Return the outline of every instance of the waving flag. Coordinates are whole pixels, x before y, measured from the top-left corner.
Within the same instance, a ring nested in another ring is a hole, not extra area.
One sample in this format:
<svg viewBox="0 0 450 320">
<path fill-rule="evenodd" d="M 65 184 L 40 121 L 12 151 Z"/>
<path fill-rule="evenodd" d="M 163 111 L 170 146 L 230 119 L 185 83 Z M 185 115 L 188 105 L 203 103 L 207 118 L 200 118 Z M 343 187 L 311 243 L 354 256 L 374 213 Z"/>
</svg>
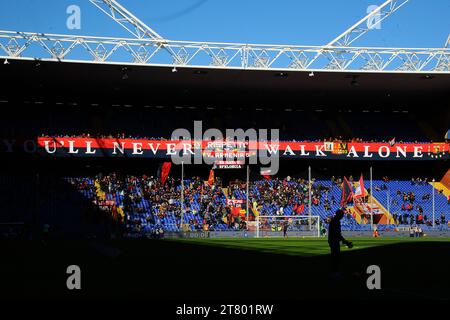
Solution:
<svg viewBox="0 0 450 320">
<path fill-rule="evenodd" d="M 271 169 L 267 169 L 265 170 L 260 170 L 260 174 L 262 175 L 264 179 L 269 180 L 271 180 L 272 171 Z"/>
<path fill-rule="evenodd" d="M 349 202 L 350 202 L 353 196 L 353 192 L 349 182 L 345 176 L 342 185 L 342 193 L 340 202 L 340 206 L 343 207 Z"/>
<path fill-rule="evenodd" d="M 395 137 L 390 140 L 389 139 L 389 143 L 388 141 L 390 147 L 393 147 L 395 145 L 396 141 L 395 142 Z"/>
<path fill-rule="evenodd" d="M 208 180 L 208 183 L 211 187 L 214 183 L 214 170 L 212 169 L 211 168 Z"/>
<path fill-rule="evenodd" d="M 164 185 L 169 175 L 171 167 L 172 162 L 164 162 L 160 168 L 159 172 L 160 176 L 161 183 Z"/>
<path fill-rule="evenodd" d="M 363 177 L 362 173 L 359 180 L 358 186 L 355 191 L 354 196 L 354 198 L 362 198 L 366 196 L 364 184 Z"/>
</svg>

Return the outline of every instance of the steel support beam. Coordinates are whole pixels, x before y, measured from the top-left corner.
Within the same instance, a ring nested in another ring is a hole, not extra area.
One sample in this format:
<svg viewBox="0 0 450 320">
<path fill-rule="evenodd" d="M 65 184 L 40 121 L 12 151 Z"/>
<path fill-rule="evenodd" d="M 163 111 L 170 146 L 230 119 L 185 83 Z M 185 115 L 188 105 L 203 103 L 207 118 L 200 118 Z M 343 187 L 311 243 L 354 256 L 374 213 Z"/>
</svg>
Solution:
<svg viewBox="0 0 450 320">
<path fill-rule="evenodd" d="M 333 70 L 341 71 L 394 72 L 449 72 L 450 48 L 385 48 L 363 47 L 338 47 L 277 45 L 176 41 L 166 40 L 163 45 L 159 40 L 49 34 L 7 31 L 0 31 L 0 55 L 7 58 L 48 59 L 60 61 L 81 61 L 97 63 L 120 63 L 146 65 L 161 65 L 175 67 L 203 67 L 214 68 L 303 71 L 308 70 L 330 70 L 330 64 L 335 64 Z"/>
<path fill-rule="evenodd" d="M 141 39 L 145 38 L 149 38 L 153 40 L 164 40 L 159 34 L 144 23 L 135 16 L 124 7 L 114 0 L 88 0 L 103 12 L 137 38 Z"/>
<path fill-rule="evenodd" d="M 369 13 L 364 17 L 337 37 L 324 46 L 326 47 L 335 46 L 346 47 L 351 45 L 355 41 L 372 29 L 368 22 L 377 17 L 376 23 L 380 23 L 391 15 L 396 11 L 406 4 L 409 0 L 386 0 L 383 4 L 379 6 L 374 10 Z"/>
</svg>

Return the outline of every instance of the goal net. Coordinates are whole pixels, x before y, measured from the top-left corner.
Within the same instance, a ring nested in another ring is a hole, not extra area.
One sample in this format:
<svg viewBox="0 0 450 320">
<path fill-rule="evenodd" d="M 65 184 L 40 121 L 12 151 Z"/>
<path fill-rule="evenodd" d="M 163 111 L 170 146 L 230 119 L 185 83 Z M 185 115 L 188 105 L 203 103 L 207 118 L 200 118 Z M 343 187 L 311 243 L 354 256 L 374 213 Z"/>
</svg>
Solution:
<svg viewBox="0 0 450 320">
<path fill-rule="evenodd" d="M 256 216 L 256 237 L 283 237 L 286 229 L 286 237 L 320 237 L 320 220 L 319 216 L 288 216 L 283 215 L 279 216 Z"/>
</svg>

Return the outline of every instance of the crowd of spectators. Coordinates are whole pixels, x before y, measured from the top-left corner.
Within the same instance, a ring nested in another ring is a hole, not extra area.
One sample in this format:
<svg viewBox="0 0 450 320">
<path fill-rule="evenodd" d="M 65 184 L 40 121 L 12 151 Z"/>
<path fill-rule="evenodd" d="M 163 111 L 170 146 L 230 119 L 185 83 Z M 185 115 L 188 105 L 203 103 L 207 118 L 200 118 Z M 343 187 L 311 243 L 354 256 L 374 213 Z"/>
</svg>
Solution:
<svg viewBox="0 0 450 320">
<path fill-rule="evenodd" d="M 431 227 L 433 224 L 432 218 L 424 212 L 423 206 L 426 204 L 431 202 L 431 192 L 425 192 L 418 198 L 422 200 L 418 202 L 414 191 L 406 191 L 396 190 L 395 195 L 397 196 L 392 201 L 392 205 L 399 205 L 401 202 L 401 212 L 394 213 L 393 216 L 395 223 L 399 225 L 419 225 L 423 224 Z M 416 186 L 427 186 L 429 183 L 429 179 L 421 177 L 411 178 L 411 187 Z M 445 225 L 447 222 L 445 213 L 442 213 L 440 216 L 435 218 L 434 225 Z M 438 193 L 442 193 L 444 191 L 439 189 Z M 450 200 L 446 203 L 450 206 Z"/>
<path fill-rule="evenodd" d="M 286 207 L 291 207 L 294 214 L 304 214 L 309 203 L 309 188 L 307 179 L 297 178 L 292 178 L 289 176 L 283 179 L 263 180 L 254 182 L 250 191 L 250 198 L 255 208 L 265 214 L 269 214 L 284 215 Z M 337 201 L 333 195 L 329 196 L 330 188 L 317 183 L 313 179 L 311 187 L 311 203 L 314 207 L 322 205 L 326 211 L 330 211 L 332 203 L 333 206 Z"/>
<path fill-rule="evenodd" d="M 246 229 L 245 215 L 235 214 L 226 200 L 245 199 L 246 186 L 244 182 L 234 182 L 224 189 L 220 178 L 216 177 L 213 184 L 205 182 L 201 177 L 194 177 L 184 181 L 184 194 L 183 205 L 184 209 L 183 226 L 181 222 L 181 181 L 171 177 L 163 184 L 158 177 L 143 175 L 122 175 L 114 173 L 106 175 L 99 175 L 92 180 L 83 178 L 76 179 L 78 190 L 95 189 L 95 182 L 99 185 L 101 190 L 108 196 L 103 199 L 93 192 L 93 203 L 104 208 L 126 225 L 128 230 L 138 233 L 142 231 L 150 232 L 154 237 L 161 237 L 166 229 L 167 223 L 174 223 L 177 230 L 205 230 L 209 231 L 222 230 L 220 226 L 226 226 L 226 230 L 239 230 Z M 251 217 L 256 213 L 262 215 L 308 215 L 309 197 L 309 189 L 308 180 L 301 178 L 294 178 L 289 176 L 285 178 L 264 179 L 251 182 L 249 189 L 249 204 Z M 403 192 L 397 190 L 396 197 L 393 202 L 401 201 L 401 211 L 393 214 L 395 225 L 432 225 L 433 221 L 425 214 L 421 204 L 417 202 L 414 191 Z M 331 208 L 335 207 L 339 201 L 330 191 L 331 187 L 340 186 L 342 179 L 334 176 L 330 179 L 331 185 L 323 185 L 320 181 L 312 180 L 311 189 L 311 206 L 322 208 L 330 218 L 334 214 Z M 446 217 L 444 213 L 434 221 L 436 225 L 447 224 Z M 430 194 L 422 194 L 421 201 L 430 201 Z M 116 206 L 122 209 L 125 215 L 122 220 L 118 214 Z M 422 183 L 427 179 L 414 179 L 415 183 Z M 383 181 L 388 184 L 389 179 L 384 176 Z M 351 219 L 350 212 L 346 218 Z M 353 181 L 353 177 L 349 177 L 349 181 Z M 327 222 L 326 218 L 321 222 Z"/>
<path fill-rule="evenodd" d="M 82 138 L 105 139 L 132 139 L 155 140 L 159 140 L 163 141 L 167 140 L 171 140 L 171 137 L 165 136 L 151 136 L 120 133 L 111 133 L 107 134 L 101 133 L 92 134 L 92 133 L 81 132 L 79 133 L 51 134 L 45 134 L 43 133 L 39 136 L 43 137 L 66 138 Z M 330 137 L 318 139 L 312 139 L 308 138 L 302 139 L 282 139 L 282 141 L 291 142 L 330 142 L 353 143 L 391 143 L 392 145 L 392 140 L 380 139 L 365 139 L 354 137 L 356 138 L 345 138 L 341 136 L 336 137 Z M 394 143 L 429 143 L 433 141 L 407 141 L 399 140 Z"/>
<path fill-rule="evenodd" d="M 417 185 L 419 186 L 423 185 L 427 185 L 429 182 L 428 178 L 424 177 L 419 177 L 415 178 L 411 178 L 411 186 Z"/>
<path fill-rule="evenodd" d="M 138 176 L 113 174 L 100 175 L 91 180 L 82 178 L 76 179 L 77 188 L 81 190 L 94 189 L 96 182 L 100 185 L 100 189 L 106 194 L 106 199 L 102 199 L 95 192 L 91 192 L 93 203 L 113 215 L 114 206 L 119 206 L 124 212 L 124 223 L 130 231 L 138 233 L 142 231 L 149 232 L 160 238 L 168 218 L 173 218 L 177 229 L 198 230 L 216 230 L 220 226 L 225 225 L 229 229 L 244 229 L 245 225 L 241 217 L 233 215 L 230 209 L 226 204 L 226 197 L 221 187 L 221 178 L 216 178 L 213 184 L 206 183 L 199 176 L 184 180 L 183 219 L 183 224 L 181 224 L 182 213 L 181 206 L 181 181 L 168 176 L 164 184 L 157 177 L 145 175 Z"/>
</svg>

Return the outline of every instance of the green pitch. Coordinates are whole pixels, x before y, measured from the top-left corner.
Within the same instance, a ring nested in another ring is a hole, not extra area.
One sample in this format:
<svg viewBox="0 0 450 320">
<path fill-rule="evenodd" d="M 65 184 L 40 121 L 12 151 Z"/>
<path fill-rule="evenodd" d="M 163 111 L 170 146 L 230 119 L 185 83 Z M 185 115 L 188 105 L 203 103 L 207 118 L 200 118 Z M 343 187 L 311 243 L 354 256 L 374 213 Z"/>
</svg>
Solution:
<svg viewBox="0 0 450 320">
<path fill-rule="evenodd" d="M 330 262 L 328 242 L 325 238 L 318 239 L 308 238 L 301 239 L 297 238 L 286 239 L 278 238 L 240 239 L 198 239 L 164 240 L 171 245 L 176 244 L 196 253 L 195 258 L 206 254 L 209 259 L 199 262 L 194 259 L 189 260 L 190 265 L 206 271 L 228 269 L 239 272 L 257 281 L 252 281 L 252 285 L 243 291 L 236 291 L 235 295 L 239 295 L 243 292 L 250 292 L 254 297 L 274 295 L 280 298 L 292 299 L 318 297 L 326 298 L 343 297 L 363 298 L 450 299 L 450 277 L 446 274 L 450 268 L 450 238 L 357 238 L 347 238 L 355 244 L 351 250 L 342 245 L 341 269 L 344 276 L 343 281 L 336 283 L 330 280 Z M 366 283 L 368 277 L 367 268 L 372 265 L 380 266 L 382 277 L 382 290 L 368 290 Z M 287 283 L 281 290 L 280 283 Z M 215 292 L 209 294 L 214 297 Z"/>
<path fill-rule="evenodd" d="M 293 255 L 304 256 L 304 257 L 329 254 L 329 248 L 326 238 L 314 239 L 316 238 L 290 238 L 286 239 L 276 238 L 260 238 L 256 239 L 228 238 L 207 238 L 205 239 L 191 239 L 175 240 L 188 243 L 229 248 L 234 249 L 251 250 L 269 253 Z M 348 238 L 355 244 L 351 250 L 342 245 L 342 252 L 349 252 L 381 246 L 393 245 L 402 243 L 411 244 L 422 242 L 446 242 L 450 243 L 450 238 L 360 238 Z"/>
</svg>

